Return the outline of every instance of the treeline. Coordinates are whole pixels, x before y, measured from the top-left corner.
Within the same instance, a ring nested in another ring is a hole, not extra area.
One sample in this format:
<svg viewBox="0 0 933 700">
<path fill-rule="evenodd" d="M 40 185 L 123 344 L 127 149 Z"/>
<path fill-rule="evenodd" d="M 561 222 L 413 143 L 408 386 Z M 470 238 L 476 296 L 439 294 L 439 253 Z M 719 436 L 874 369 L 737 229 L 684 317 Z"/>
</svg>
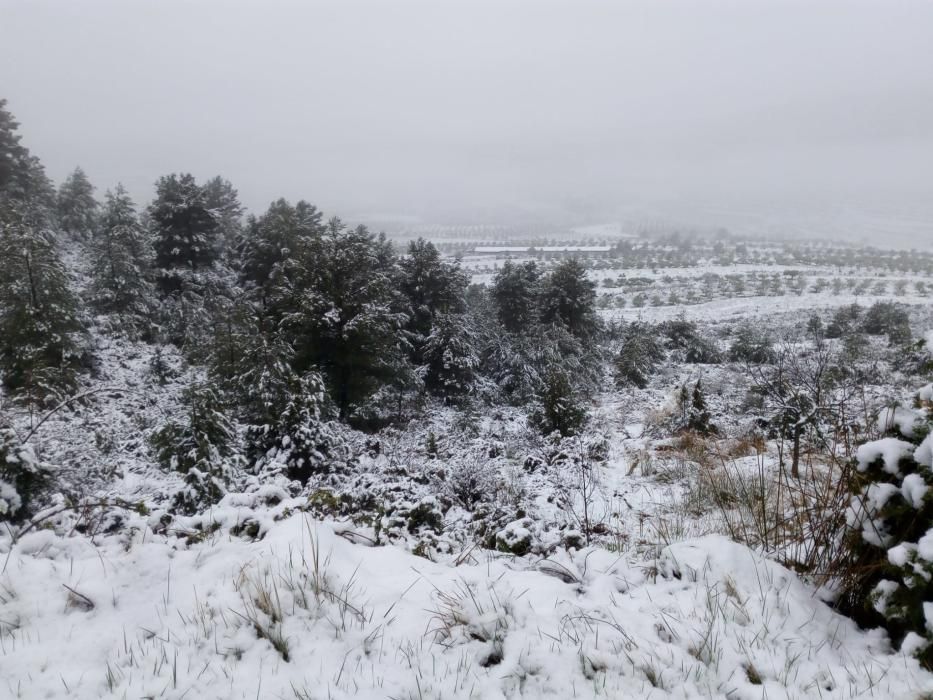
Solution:
<svg viewBox="0 0 933 700">
<path fill-rule="evenodd" d="M 164 381 L 172 371 L 161 348 L 174 344 L 190 363 L 205 368 L 205 381 L 190 388 L 185 397 L 189 416 L 166 425 L 156 436 L 157 455 L 168 466 L 204 477 L 229 462 L 234 422 L 245 427 L 246 453 L 253 463 L 268 461 L 269 450 L 290 453 L 276 461 L 300 478 L 329 459 L 327 421 L 336 420 L 366 430 L 418 416 L 425 402 L 551 403 L 539 412 L 542 431 L 573 429 L 557 416 L 557 408 L 599 380 L 601 327 L 594 309 L 595 289 L 578 260 L 567 260 L 546 273 L 534 263 L 504 266 L 490 289 L 472 286 L 457 262 L 444 259 L 432 243 L 417 239 L 400 256 L 384 236 L 325 217 L 312 203 L 278 200 L 260 215 L 246 215 L 235 188 L 220 176 L 200 183 L 190 174 L 168 174 L 157 181 L 152 203 L 139 209 L 119 184 L 97 201 L 94 188 L 79 167 L 56 190 L 37 159 L 21 144 L 16 122 L 0 102 L 0 377 L 6 394 L 31 410 L 40 411 L 75 393 L 96 369 L 91 329 L 153 344 L 152 377 Z M 76 285 L 76 275 L 87 275 L 86 284 Z"/>
</svg>

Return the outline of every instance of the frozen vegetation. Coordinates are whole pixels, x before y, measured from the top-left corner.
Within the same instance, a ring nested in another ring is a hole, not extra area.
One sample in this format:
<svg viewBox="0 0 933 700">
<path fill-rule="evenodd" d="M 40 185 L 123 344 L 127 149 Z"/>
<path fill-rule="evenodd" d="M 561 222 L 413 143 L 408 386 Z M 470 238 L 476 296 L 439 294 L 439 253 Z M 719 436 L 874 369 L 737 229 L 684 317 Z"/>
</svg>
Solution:
<svg viewBox="0 0 933 700">
<path fill-rule="evenodd" d="M 714 232 L 622 231 L 611 225 L 490 240 L 474 229 L 401 243 L 324 216 L 311 203 L 277 200 L 264 212 L 246 214 L 230 182 L 175 173 L 159 179 L 148 205 L 136 205 L 119 185 L 99 196 L 80 168 L 56 189 L 21 142 L 12 116 L 0 107 L 0 697 L 21 698 L 857 698 L 933 697 L 933 387 L 933 255 L 819 242 L 804 244 Z"/>
</svg>

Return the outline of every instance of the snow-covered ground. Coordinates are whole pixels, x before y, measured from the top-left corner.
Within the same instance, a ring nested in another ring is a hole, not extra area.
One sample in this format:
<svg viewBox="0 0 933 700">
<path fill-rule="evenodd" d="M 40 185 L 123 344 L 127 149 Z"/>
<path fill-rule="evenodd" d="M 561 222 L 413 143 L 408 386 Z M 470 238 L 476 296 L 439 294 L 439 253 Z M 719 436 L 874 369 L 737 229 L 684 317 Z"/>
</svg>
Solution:
<svg viewBox="0 0 933 700">
<path fill-rule="evenodd" d="M 815 310 L 829 310 L 853 304 L 868 306 L 879 301 L 887 301 L 922 307 L 930 307 L 933 302 L 930 297 L 911 295 L 897 296 L 893 295 L 863 296 L 843 293 L 836 295 L 827 292 L 818 294 L 771 296 L 752 296 L 721 299 L 690 305 L 647 306 L 639 308 L 607 309 L 599 312 L 607 318 L 623 319 L 629 321 L 637 319 L 658 322 L 672 319 L 682 315 L 691 320 L 736 320 L 744 318 L 756 318 L 777 314 L 789 314 Z"/>
<path fill-rule="evenodd" d="M 392 547 L 370 547 L 354 540 L 347 527 L 313 521 L 282 502 L 263 516 L 264 539 L 252 542 L 231 535 L 226 526 L 190 545 L 176 537 L 154 536 L 139 516 L 126 534 L 90 540 L 39 531 L 24 536 L 11 550 L 4 544 L 4 570 L 0 583 L 0 696 L 15 698 L 540 698 L 634 697 L 638 698 L 915 697 L 933 691 L 933 678 L 912 658 L 890 651 L 882 633 L 859 631 L 852 622 L 832 611 L 789 571 L 718 535 L 667 546 L 656 560 L 639 560 L 597 549 L 566 552 L 534 563 L 486 552 L 463 553 L 457 565 L 435 563 Z M 231 495 L 214 514 L 228 525 L 258 513 Z"/>
</svg>

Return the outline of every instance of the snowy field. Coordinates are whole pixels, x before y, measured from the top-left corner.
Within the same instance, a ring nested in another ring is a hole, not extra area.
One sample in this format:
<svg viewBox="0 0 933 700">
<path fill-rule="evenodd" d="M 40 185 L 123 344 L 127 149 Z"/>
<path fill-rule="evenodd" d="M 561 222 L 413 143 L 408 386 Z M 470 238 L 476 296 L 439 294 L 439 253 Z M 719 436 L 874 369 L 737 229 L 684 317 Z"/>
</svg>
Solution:
<svg viewBox="0 0 933 700">
<path fill-rule="evenodd" d="M 59 473 L 77 495 L 111 504 L 98 515 L 71 508 L 61 496 L 29 523 L 0 531 L 0 698 L 406 698 L 729 698 L 924 698 L 933 695 L 933 676 L 877 629 L 861 629 L 827 605 L 831 592 L 783 567 L 780 547 L 748 546 L 725 537 L 734 513 L 715 510 L 696 484 L 704 469 L 660 434 L 680 388 L 702 377 L 714 415 L 734 418 L 721 435 L 725 444 L 744 431 L 747 382 L 729 366 L 670 365 L 645 390 L 617 391 L 610 385 L 593 399 L 592 422 L 608 444 L 586 517 L 597 524 L 592 544 L 582 538 L 577 496 L 562 501 L 562 485 L 541 462 L 545 448 L 527 437 L 527 414 L 504 406 L 470 418 L 476 425 L 461 429 L 457 412 L 445 407 L 400 430 L 380 434 L 381 452 L 296 494 L 283 482 L 246 481 L 203 514 L 166 518 L 165 503 L 184 481 L 154 464 L 146 437 L 167 417 L 181 413 L 180 392 L 203 372 L 171 351 L 163 358 L 172 370 L 166 384 L 151 382 L 152 346 L 95 333 L 99 392 L 82 408 L 53 415 L 35 433 L 46 460 L 73 466 Z M 660 323 L 682 316 L 705 325 L 761 318 L 770 329 L 797 327 L 813 311 L 828 314 L 845 305 L 891 301 L 906 305 L 923 324 L 931 321 L 929 296 L 888 293 L 868 296 L 823 291 L 600 310 L 603 319 Z M 495 479 L 523 498 L 521 517 L 493 523 L 493 548 L 481 543 L 477 522 L 485 516 L 456 502 L 449 490 L 451 474 Z M 780 273 L 797 266 L 707 266 L 627 271 L 663 283 L 668 276 Z M 773 444 L 730 461 L 748 479 L 778 469 Z M 383 504 L 373 517 L 353 510 L 360 493 Z M 441 519 L 432 529 L 413 526 L 416 512 Z M 592 279 L 613 278 L 619 271 L 590 270 Z M 839 277 L 832 268 L 815 268 L 807 274 Z M 34 418 L 20 414 L 19 430 L 26 431 Z M 423 446 L 437 435 L 437 456 Z M 475 274 L 472 282 L 491 282 L 491 275 Z"/>
<path fill-rule="evenodd" d="M 484 552 L 465 552 L 456 563 L 435 563 L 392 547 L 366 547 L 348 527 L 317 522 L 288 511 L 292 502 L 262 512 L 264 539 L 249 544 L 222 528 L 195 545 L 150 535 L 140 519 L 124 535 L 89 540 L 37 532 L 24 536 L 6 556 L 0 599 L 2 691 L 6 697 L 40 698 L 469 698 L 610 697 L 669 698 L 864 697 L 907 698 L 933 692 L 933 679 L 913 659 L 890 651 L 882 634 L 858 631 L 852 622 L 834 613 L 788 570 L 719 535 L 684 541 L 665 548 L 650 562 L 593 548 L 529 562 Z M 215 518 L 229 525 L 257 515 L 242 499 L 230 496 L 216 508 Z"/>
</svg>

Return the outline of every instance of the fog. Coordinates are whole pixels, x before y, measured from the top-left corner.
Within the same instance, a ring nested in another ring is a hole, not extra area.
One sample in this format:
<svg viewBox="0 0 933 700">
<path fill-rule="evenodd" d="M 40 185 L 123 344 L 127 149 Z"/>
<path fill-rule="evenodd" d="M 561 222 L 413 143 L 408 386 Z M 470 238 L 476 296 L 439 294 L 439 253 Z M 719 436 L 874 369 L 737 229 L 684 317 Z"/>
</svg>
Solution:
<svg viewBox="0 0 933 700">
<path fill-rule="evenodd" d="M 358 216 L 415 216 L 430 220 L 470 221 L 681 216 L 730 226 L 756 217 L 910 221 L 916 236 L 933 235 L 933 3 L 891 0 L 834 2 L 566 0 L 295 2 L 268 1 L 0 0 L 0 94 L 21 123 L 24 140 L 57 180 L 79 163 L 102 190 L 120 180 L 143 202 L 159 174 L 188 170 L 203 178 L 219 173 L 234 182 L 247 206 L 259 210 L 275 197 L 306 198 L 326 209 Z"/>
</svg>

